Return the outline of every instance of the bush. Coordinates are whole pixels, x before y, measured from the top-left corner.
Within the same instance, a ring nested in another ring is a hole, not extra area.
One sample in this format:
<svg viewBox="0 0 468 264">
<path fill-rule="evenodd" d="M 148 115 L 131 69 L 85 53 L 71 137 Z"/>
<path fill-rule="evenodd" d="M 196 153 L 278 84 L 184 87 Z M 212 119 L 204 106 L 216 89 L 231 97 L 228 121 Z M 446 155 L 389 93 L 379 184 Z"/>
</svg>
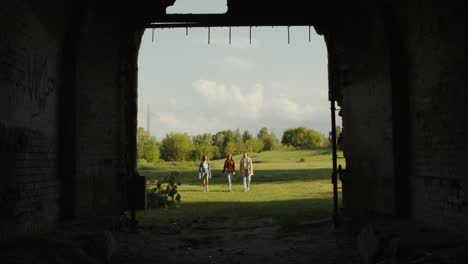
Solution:
<svg viewBox="0 0 468 264">
<path fill-rule="evenodd" d="M 143 160 L 144 160 L 148 162 L 154 162 L 159 160 L 160 156 L 159 146 L 158 145 L 155 137 L 152 137 L 149 132 L 144 129 L 140 127 L 137 131 L 137 155 L 138 161 Z"/>
<path fill-rule="evenodd" d="M 140 158 L 138 159 L 137 160 L 137 164 L 140 165 L 144 165 L 148 164 L 148 163 L 146 159 L 142 159 Z"/>
<path fill-rule="evenodd" d="M 171 172 L 170 174 L 163 177 L 162 179 L 154 181 L 147 181 L 147 208 L 178 208 L 181 203 L 181 196 L 178 192 L 178 188 L 181 184 L 178 180 L 180 173 L 178 172 Z"/>
</svg>

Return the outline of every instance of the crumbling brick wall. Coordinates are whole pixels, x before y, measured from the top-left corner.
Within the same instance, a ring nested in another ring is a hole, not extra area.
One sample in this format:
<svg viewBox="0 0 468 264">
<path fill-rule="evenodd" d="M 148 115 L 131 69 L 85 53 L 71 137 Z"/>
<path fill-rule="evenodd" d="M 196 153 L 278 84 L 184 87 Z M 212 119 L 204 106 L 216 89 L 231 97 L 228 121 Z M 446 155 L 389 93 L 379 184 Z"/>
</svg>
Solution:
<svg viewBox="0 0 468 264">
<path fill-rule="evenodd" d="M 118 215 L 128 208 L 127 194 L 128 182 L 135 169 L 135 143 L 136 137 L 132 131 L 136 129 L 136 69 L 137 55 L 141 32 L 137 30 L 141 24 L 136 23 L 131 9 L 124 3 L 110 5 L 102 1 L 98 3 L 59 1 L 43 1 L 37 3 L 24 0 L 3 2 L 0 11 L 0 211 L 0 241 L 13 237 L 49 230 L 54 227 L 63 216 L 70 219 L 102 215 Z"/>
<path fill-rule="evenodd" d="M 407 35 L 409 67 L 409 95 L 411 104 L 411 144 L 409 148 L 412 154 L 411 181 L 413 217 L 426 223 L 456 230 L 468 230 L 466 223 L 468 219 L 468 175 L 466 171 L 466 163 L 468 155 L 468 127 L 466 123 L 468 116 L 468 90 L 466 86 L 468 79 L 466 72 L 468 68 L 467 35 L 461 32 L 466 31 L 464 19 L 466 15 L 459 4 L 433 1 L 433 4 L 423 4 L 414 0 L 405 10 L 410 10 Z"/>
<path fill-rule="evenodd" d="M 60 43 L 54 33 L 48 31 L 30 7 L 20 1 L 3 2 L 0 11 L 0 162 L 0 203 L 2 214 L 0 218 L 0 236 L 6 237 L 16 233 L 38 232 L 54 225 L 58 217 L 58 211 L 59 183 L 57 179 L 57 137 L 58 125 L 57 121 L 58 79 L 58 71 Z"/>
</svg>

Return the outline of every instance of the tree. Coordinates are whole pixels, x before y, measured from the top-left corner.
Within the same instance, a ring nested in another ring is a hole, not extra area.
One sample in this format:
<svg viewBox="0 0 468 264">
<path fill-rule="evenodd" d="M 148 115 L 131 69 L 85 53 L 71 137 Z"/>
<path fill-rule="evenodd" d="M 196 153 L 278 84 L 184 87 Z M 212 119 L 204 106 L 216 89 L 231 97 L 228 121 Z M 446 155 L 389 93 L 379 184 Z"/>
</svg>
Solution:
<svg viewBox="0 0 468 264">
<path fill-rule="evenodd" d="M 308 129 L 306 132 L 306 134 L 303 143 L 303 148 L 310 148 L 319 147 L 321 146 L 323 135 L 318 132 L 312 129 Z"/>
<path fill-rule="evenodd" d="M 317 147 L 319 147 L 321 144 L 323 136 L 318 132 L 312 129 L 308 129 L 304 127 L 298 127 L 296 128 L 291 128 L 284 131 L 281 143 L 288 146 L 292 146 L 296 148 L 303 149 L 307 149 Z"/>
<path fill-rule="evenodd" d="M 193 143 L 197 145 L 198 144 L 203 144 L 212 145 L 213 143 L 213 136 L 211 134 L 207 133 L 200 135 L 198 135 L 194 136 L 192 140 L 193 140 Z"/>
<path fill-rule="evenodd" d="M 164 160 L 169 161 L 183 161 L 188 160 L 193 157 L 194 144 L 187 133 L 168 133 L 162 142 L 161 149 L 161 156 Z"/>
<path fill-rule="evenodd" d="M 242 145 L 242 151 L 245 152 L 257 152 L 257 153 L 262 151 L 264 146 L 262 141 L 258 139 L 249 139 L 243 144 Z"/>
<path fill-rule="evenodd" d="M 335 130 L 336 132 L 336 139 L 338 142 L 338 137 L 339 139 L 341 132 L 342 134 L 342 127 L 338 125 L 337 125 Z M 332 131 L 330 131 L 328 137 L 328 141 L 331 145 L 332 141 Z"/>
<path fill-rule="evenodd" d="M 279 140 L 273 132 L 271 134 L 266 127 L 262 127 L 264 128 L 261 128 L 257 136 L 258 139 L 262 141 L 263 145 L 263 150 L 266 151 L 272 150 L 277 146 L 280 144 Z"/>
<path fill-rule="evenodd" d="M 270 134 L 268 130 L 268 128 L 264 127 L 260 129 L 258 135 L 257 133 L 257 138 L 259 139 L 263 139 L 268 137 Z"/>
<path fill-rule="evenodd" d="M 154 162 L 158 160 L 159 160 L 160 156 L 159 146 L 158 145 L 155 137 L 151 137 L 150 133 L 143 128 L 141 128 L 141 127 L 137 129 L 137 159 L 141 159 L 145 160 L 149 162 Z"/>
<path fill-rule="evenodd" d="M 252 139 L 252 134 L 247 130 L 245 130 L 242 135 L 242 140 L 244 143 L 248 140 Z"/>
<path fill-rule="evenodd" d="M 236 129 L 236 131 L 234 133 L 233 142 L 238 146 L 243 143 L 242 134 L 241 136 L 240 129 Z"/>
<path fill-rule="evenodd" d="M 221 131 L 220 131 L 213 135 L 212 140 L 214 145 L 216 145 L 219 149 L 221 152 L 224 148 L 225 136 L 223 132 Z"/>
<path fill-rule="evenodd" d="M 192 157 L 195 160 L 201 159 L 202 155 L 207 155 L 210 159 L 215 158 L 220 155 L 217 152 L 217 148 L 213 143 L 213 138 L 211 134 L 205 133 L 206 134 L 194 136 L 193 139 L 192 138 L 195 147 L 194 150 Z"/>
<path fill-rule="evenodd" d="M 237 153 L 238 149 L 239 149 L 237 145 L 233 142 L 228 142 L 224 150 L 224 154 L 226 155 L 230 153 L 232 154 Z"/>
</svg>

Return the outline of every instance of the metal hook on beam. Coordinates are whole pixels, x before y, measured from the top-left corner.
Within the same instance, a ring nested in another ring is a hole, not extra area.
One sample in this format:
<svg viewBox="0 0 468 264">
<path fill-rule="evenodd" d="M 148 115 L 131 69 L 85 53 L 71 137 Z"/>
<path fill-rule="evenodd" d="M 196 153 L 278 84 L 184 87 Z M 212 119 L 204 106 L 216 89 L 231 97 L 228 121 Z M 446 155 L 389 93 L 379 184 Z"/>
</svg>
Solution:
<svg viewBox="0 0 468 264">
<path fill-rule="evenodd" d="M 208 27 L 208 46 L 210 43 L 210 39 L 211 41 L 210 37 L 211 39 L 210 32 L 210 27 Z"/>
<path fill-rule="evenodd" d="M 186 27 L 186 36 L 188 36 L 188 27 Z"/>
<path fill-rule="evenodd" d="M 252 42 L 252 26 L 250 26 L 249 29 L 249 44 L 253 43 Z"/>
<path fill-rule="evenodd" d="M 290 43 L 290 26 L 287 27 L 288 39 L 288 46 Z"/>
<path fill-rule="evenodd" d="M 311 41 L 311 27 L 309 24 L 309 33 L 308 31 L 309 35 L 309 44 Z"/>
<path fill-rule="evenodd" d="M 152 43 L 154 43 L 154 38 L 155 30 L 153 27 L 152 32 Z"/>
<path fill-rule="evenodd" d="M 231 27 L 229 27 L 229 45 L 231 45 Z"/>
</svg>

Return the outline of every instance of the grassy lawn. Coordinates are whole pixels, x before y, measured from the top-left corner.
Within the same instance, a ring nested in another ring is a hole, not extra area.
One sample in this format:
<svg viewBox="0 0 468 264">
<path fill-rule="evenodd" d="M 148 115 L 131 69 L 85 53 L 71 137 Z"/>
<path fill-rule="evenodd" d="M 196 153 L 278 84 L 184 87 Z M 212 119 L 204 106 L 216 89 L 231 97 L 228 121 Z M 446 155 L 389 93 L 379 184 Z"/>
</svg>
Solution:
<svg viewBox="0 0 468 264">
<path fill-rule="evenodd" d="M 213 176 L 210 182 L 210 192 L 202 192 L 202 187 L 198 177 L 198 162 L 167 162 L 140 166 L 140 174 L 150 179 L 158 179 L 172 171 L 179 171 L 181 175 L 180 180 L 182 184 L 179 188 L 179 192 L 182 196 L 182 207 L 175 209 L 153 209 L 139 212 L 138 219 L 142 224 L 163 225 L 174 222 L 182 223 L 188 221 L 220 221 L 227 219 L 270 218 L 274 221 L 298 221 L 330 216 L 332 208 L 331 159 L 330 150 L 297 150 L 295 151 L 272 151 L 252 154 L 255 174 L 252 178 L 251 191 L 244 194 L 240 175 L 236 174 L 233 180 L 233 192 L 227 192 L 227 179 L 221 172 L 224 160 L 218 160 L 210 161 L 213 171 Z M 241 157 L 235 155 L 236 168 Z"/>
</svg>

